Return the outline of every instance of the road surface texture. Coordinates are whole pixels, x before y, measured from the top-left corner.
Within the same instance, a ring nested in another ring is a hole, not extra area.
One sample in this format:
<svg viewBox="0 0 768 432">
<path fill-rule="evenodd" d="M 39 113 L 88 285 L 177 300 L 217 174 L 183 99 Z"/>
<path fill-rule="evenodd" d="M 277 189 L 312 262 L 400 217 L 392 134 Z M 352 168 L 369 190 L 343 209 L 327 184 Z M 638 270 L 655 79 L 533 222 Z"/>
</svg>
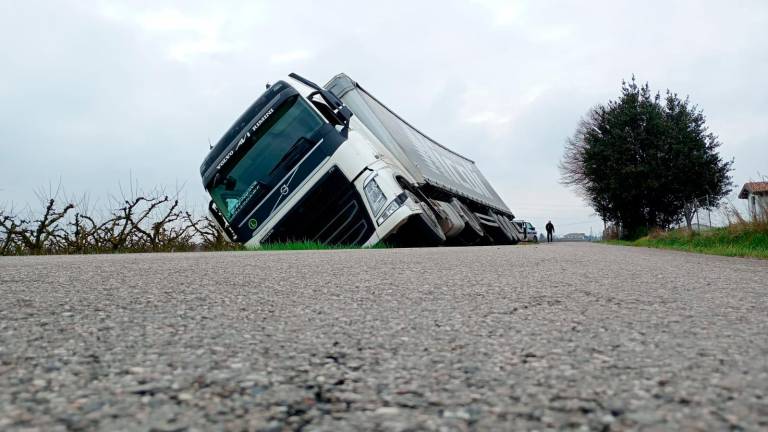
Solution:
<svg viewBox="0 0 768 432">
<path fill-rule="evenodd" d="M 394 430 L 759 430 L 768 428 L 768 262 L 635 248 L 573 243 L 535 246 L 346 251 L 198 253 L 0 258 L 0 430 L 137 430 L 142 431 L 223 430 Z"/>
</svg>

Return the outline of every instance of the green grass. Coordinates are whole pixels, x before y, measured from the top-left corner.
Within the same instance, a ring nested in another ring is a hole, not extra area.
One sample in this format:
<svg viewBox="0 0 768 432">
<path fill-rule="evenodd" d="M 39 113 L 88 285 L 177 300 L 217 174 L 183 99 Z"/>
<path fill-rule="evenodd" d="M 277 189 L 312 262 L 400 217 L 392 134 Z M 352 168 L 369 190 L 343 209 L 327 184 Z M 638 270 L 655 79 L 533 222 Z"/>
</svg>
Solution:
<svg viewBox="0 0 768 432">
<path fill-rule="evenodd" d="M 312 241 L 297 241 L 299 242 L 275 243 L 268 243 L 252 248 L 248 248 L 248 250 L 259 251 L 291 251 L 314 250 L 331 250 L 354 249 L 381 249 L 389 247 L 383 243 L 378 243 L 372 246 L 365 247 L 354 245 L 328 245 Z"/>
<path fill-rule="evenodd" d="M 685 230 L 676 230 L 651 236 L 643 237 L 635 241 L 613 240 L 605 243 L 618 245 L 660 248 L 716 255 L 768 259 L 768 230 L 748 224 L 730 226 L 692 233 Z"/>
</svg>

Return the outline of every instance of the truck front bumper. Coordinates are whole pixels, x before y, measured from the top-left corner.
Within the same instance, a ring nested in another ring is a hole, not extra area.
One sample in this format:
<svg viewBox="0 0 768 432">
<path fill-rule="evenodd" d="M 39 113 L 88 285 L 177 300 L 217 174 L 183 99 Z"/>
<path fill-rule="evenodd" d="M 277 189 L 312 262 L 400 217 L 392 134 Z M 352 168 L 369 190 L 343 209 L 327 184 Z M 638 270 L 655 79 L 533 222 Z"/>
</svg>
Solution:
<svg viewBox="0 0 768 432">
<path fill-rule="evenodd" d="M 357 188 L 365 198 L 367 211 L 372 218 L 375 226 L 375 238 L 371 238 L 365 245 L 372 245 L 392 234 L 412 216 L 422 212 L 421 206 L 410 198 L 397 181 L 392 167 L 380 161 L 369 167 L 370 173 L 366 176 L 360 176 L 355 183 Z M 386 197 L 382 205 L 376 205 L 375 200 L 366 194 L 366 185 L 370 186 L 370 182 L 376 182 L 376 188 Z"/>
</svg>

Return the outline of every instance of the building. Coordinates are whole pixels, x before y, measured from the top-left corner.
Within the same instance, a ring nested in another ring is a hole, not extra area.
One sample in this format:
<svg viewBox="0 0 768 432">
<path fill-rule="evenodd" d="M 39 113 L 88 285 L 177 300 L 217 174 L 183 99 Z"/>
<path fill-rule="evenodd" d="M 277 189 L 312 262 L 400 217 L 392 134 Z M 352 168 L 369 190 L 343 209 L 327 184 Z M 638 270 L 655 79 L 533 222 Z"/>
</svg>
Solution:
<svg viewBox="0 0 768 432">
<path fill-rule="evenodd" d="M 754 219 L 758 215 L 764 216 L 768 215 L 768 181 L 763 181 L 759 182 L 748 182 L 744 184 L 738 196 L 741 199 L 746 199 L 748 203 L 748 208 L 750 216 Z"/>
<path fill-rule="evenodd" d="M 588 239 L 587 235 L 584 233 L 569 233 L 562 236 L 562 240 L 567 241 L 587 241 Z"/>
</svg>

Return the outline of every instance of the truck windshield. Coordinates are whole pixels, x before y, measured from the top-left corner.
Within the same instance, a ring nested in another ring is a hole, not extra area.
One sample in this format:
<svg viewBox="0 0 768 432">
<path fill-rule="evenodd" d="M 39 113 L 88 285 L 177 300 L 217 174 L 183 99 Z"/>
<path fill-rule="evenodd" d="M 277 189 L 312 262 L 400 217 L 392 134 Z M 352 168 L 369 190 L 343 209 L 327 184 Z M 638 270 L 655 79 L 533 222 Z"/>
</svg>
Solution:
<svg viewBox="0 0 768 432">
<path fill-rule="evenodd" d="M 211 183 L 208 190 L 217 207 L 229 222 L 249 200 L 265 196 L 285 174 L 293 166 L 311 149 L 310 136 L 325 123 L 303 98 L 297 96 L 279 106 L 263 125 L 257 129 L 243 145 L 245 151 L 232 155 L 240 159 L 228 164 L 231 168 L 228 172 L 224 171 L 217 174 L 218 179 Z"/>
</svg>

